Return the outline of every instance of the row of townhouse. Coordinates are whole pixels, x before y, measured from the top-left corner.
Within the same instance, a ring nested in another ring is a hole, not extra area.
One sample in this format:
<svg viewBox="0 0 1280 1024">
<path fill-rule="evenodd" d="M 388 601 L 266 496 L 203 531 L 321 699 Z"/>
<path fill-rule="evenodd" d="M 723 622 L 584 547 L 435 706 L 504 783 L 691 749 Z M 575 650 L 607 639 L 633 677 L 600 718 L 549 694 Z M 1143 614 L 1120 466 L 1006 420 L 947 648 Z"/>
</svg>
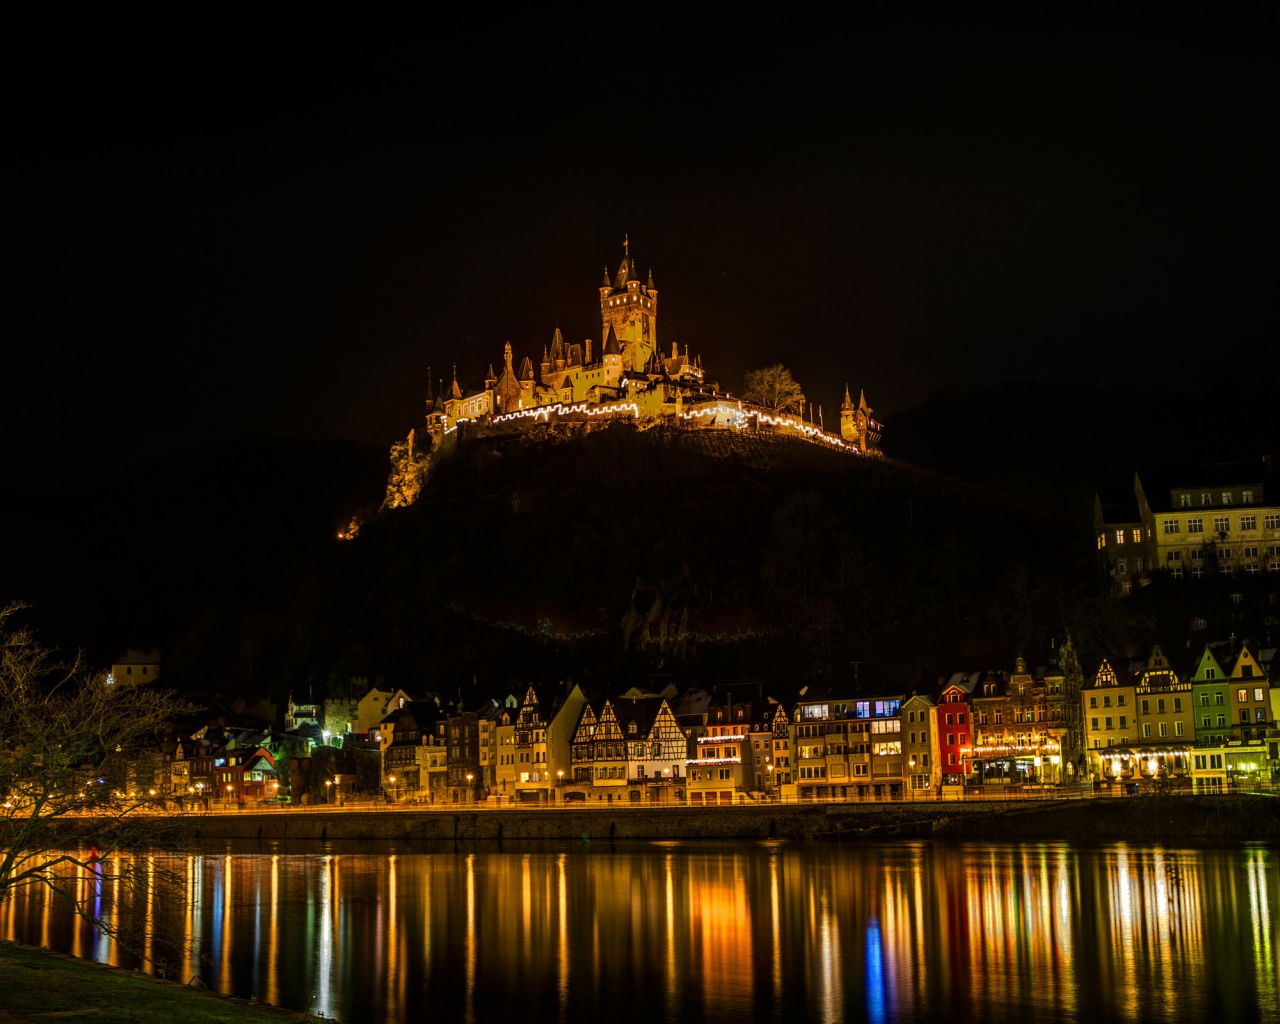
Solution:
<svg viewBox="0 0 1280 1024">
<path fill-rule="evenodd" d="M 956 672 L 930 692 L 861 694 L 848 684 L 813 683 L 789 694 L 769 696 L 759 687 L 624 692 L 619 696 L 591 697 L 574 683 L 534 685 L 466 710 L 431 699 L 397 701 L 391 713 L 369 730 L 367 745 L 380 752 L 382 789 L 387 799 L 420 803 L 573 803 L 716 806 L 744 801 L 890 799 L 958 796 L 986 787 L 1182 785 L 1206 792 L 1276 775 L 1276 698 L 1268 680 L 1274 650 L 1229 642 L 1208 645 L 1184 666 L 1174 667 L 1158 646 L 1144 660 L 1104 659 L 1091 676 L 1065 671 L 1054 661 L 1034 669 L 1019 657 L 1012 671 Z"/>
<path fill-rule="evenodd" d="M 1156 646 L 1144 660 L 1104 659 L 1082 692 L 1090 775 L 1105 785 L 1186 785 L 1199 792 L 1217 792 L 1234 786 L 1277 781 L 1280 775 L 1280 734 L 1276 733 L 1280 710 L 1280 687 L 1271 687 L 1275 649 L 1230 641 L 1209 644 L 1179 668 Z"/>
</svg>

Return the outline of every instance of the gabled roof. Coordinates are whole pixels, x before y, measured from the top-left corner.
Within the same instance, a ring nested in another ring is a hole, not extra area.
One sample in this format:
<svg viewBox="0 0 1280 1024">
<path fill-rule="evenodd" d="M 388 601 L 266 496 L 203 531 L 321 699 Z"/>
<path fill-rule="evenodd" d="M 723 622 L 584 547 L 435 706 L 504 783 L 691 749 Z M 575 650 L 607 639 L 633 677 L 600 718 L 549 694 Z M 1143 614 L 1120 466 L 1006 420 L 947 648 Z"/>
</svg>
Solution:
<svg viewBox="0 0 1280 1024">
<path fill-rule="evenodd" d="M 633 735 L 630 731 L 630 727 L 633 723 L 636 727 L 634 735 L 641 738 L 648 737 L 661 708 L 666 702 L 661 696 L 651 698 L 615 698 L 611 702 L 624 738 L 629 738 Z"/>
</svg>

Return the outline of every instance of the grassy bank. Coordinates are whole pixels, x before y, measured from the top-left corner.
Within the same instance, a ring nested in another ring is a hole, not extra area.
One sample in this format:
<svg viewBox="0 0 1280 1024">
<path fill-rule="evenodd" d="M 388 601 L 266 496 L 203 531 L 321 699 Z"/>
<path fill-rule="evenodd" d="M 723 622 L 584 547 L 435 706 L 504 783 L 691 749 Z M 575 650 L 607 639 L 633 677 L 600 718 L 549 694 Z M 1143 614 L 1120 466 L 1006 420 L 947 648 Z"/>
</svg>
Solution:
<svg viewBox="0 0 1280 1024">
<path fill-rule="evenodd" d="M 255 1005 L 237 999 L 64 955 L 0 941 L 0 1024 L 34 1024 L 60 1018 L 73 1018 L 101 1024 L 157 1024 L 180 1021 L 184 1024 L 258 1024 L 304 1019 L 300 1013 Z"/>
</svg>

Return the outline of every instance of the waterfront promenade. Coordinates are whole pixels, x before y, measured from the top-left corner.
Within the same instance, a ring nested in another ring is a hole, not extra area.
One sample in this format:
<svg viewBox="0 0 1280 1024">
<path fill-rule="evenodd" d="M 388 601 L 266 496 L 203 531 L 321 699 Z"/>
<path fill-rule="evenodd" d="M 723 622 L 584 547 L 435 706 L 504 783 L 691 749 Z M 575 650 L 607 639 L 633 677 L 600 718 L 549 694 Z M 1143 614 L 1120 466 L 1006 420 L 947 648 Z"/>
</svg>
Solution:
<svg viewBox="0 0 1280 1024">
<path fill-rule="evenodd" d="M 399 805 L 364 805 L 195 812 L 185 816 L 196 840 L 408 841 L 627 840 L 856 840 L 1005 838 L 1015 840 L 1280 839 L 1280 799 L 1271 794 L 1214 796 L 1093 797 L 912 802 L 740 805 L 706 808 L 679 806 L 650 807 L 616 804 L 601 807 L 460 805 L 410 808 Z"/>
</svg>

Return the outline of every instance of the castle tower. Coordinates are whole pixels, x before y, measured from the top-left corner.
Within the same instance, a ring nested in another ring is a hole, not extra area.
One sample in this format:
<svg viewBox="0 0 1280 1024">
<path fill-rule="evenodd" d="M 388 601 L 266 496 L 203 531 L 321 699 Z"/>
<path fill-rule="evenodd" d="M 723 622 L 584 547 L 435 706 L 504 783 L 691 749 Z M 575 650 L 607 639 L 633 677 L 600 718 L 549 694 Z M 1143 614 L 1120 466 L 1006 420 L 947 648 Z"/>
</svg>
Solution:
<svg viewBox="0 0 1280 1024">
<path fill-rule="evenodd" d="M 604 281 L 600 287 L 602 323 L 602 339 L 606 341 L 611 326 L 621 347 L 622 369 L 644 370 L 657 346 L 657 290 L 654 286 L 651 270 L 646 283 L 642 283 L 634 261 L 629 252 L 629 242 L 624 242 L 624 258 L 613 281 L 609 282 L 607 266 Z"/>
<path fill-rule="evenodd" d="M 848 385 L 846 382 L 846 389 L 840 412 L 840 431 L 843 439 L 856 443 L 858 430 L 855 421 L 855 407 L 851 399 Z"/>
<path fill-rule="evenodd" d="M 609 387 L 619 387 L 623 368 L 622 361 L 622 350 L 612 324 L 607 324 L 603 354 L 604 374 L 604 384 Z"/>
<path fill-rule="evenodd" d="M 509 413 L 522 407 L 523 391 L 513 365 L 513 353 L 511 345 L 508 341 L 504 346 L 504 368 L 495 385 L 495 403 L 497 411 L 501 413 Z"/>
</svg>

